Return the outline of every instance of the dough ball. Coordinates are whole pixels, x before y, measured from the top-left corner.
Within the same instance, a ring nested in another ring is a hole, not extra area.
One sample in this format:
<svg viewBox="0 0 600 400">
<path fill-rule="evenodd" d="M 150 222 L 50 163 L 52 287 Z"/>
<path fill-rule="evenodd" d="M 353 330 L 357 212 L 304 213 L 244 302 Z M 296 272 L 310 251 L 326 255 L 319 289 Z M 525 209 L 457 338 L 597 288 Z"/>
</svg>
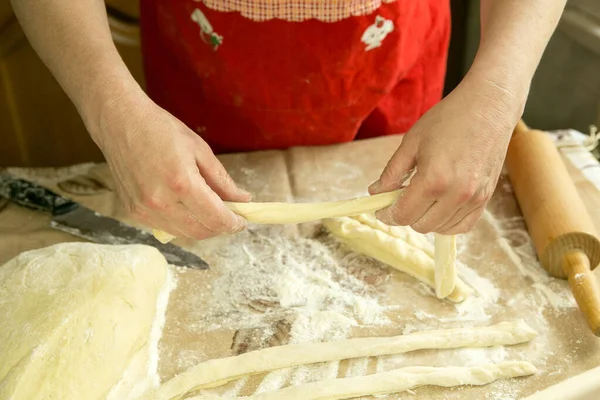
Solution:
<svg viewBox="0 0 600 400">
<path fill-rule="evenodd" d="M 168 264 L 160 252 L 152 247 L 140 245 L 121 245 L 115 246 L 84 243 L 62 243 L 56 245 L 23 253 L 0 267 L 0 400 L 35 400 L 104 399 L 125 374 L 132 361 L 147 344 L 157 309 L 157 298 L 168 277 Z"/>
</svg>

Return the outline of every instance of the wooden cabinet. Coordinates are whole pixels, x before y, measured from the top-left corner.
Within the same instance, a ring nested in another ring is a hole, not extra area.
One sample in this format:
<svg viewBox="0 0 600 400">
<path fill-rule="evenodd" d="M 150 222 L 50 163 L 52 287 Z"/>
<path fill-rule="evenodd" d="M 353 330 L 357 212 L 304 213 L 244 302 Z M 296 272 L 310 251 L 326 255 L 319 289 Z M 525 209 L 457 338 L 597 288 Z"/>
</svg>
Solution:
<svg viewBox="0 0 600 400">
<path fill-rule="evenodd" d="M 102 161 L 102 154 L 90 138 L 74 106 L 29 44 L 11 9 L 9 0 L 0 0 L 0 166 L 57 166 L 89 161 Z M 113 38 L 122 57 L 136 79 L 144 86 L 142 63 L 140 48 L 138 16 L 138 0 L 107 0 L 107 6 Z"/>
</svg>

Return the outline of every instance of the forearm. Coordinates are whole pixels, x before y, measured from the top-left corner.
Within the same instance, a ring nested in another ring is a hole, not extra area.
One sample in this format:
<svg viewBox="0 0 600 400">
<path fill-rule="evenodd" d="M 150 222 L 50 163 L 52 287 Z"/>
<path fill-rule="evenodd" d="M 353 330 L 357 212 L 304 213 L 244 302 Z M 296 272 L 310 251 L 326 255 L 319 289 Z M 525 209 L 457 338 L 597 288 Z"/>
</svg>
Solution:
<svg viewBox="0 0 600 400">
<path fill-rule="evenodd" d="M 109 107 L 114 100 L 123 94 L 142 92 L 122 60 L 112 40 L 108 23 L 106 10 L 103 0 L 11 0 L 14 10 L 33 48 L 50 70 L 77 108 L 91 133 L 97 130 L 104 108 Z"/>
<path fill-rule="evenodd" d="M 531 81 L 548 42 L 557 25 L 567 0 L 481 0 L 481 39 L 479 48 L 467 79 L 487 82 L 490 86 L 495 87 L 517 107 L 523 107 L 527 97 Z"/>
</svg>

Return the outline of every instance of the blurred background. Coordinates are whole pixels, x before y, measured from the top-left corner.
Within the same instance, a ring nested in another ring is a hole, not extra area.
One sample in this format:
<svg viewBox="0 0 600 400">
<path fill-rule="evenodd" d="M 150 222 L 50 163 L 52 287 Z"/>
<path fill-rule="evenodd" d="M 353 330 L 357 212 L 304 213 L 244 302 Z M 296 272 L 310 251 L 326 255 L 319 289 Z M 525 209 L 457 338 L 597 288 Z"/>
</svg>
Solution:
<svg viewBox="0 0 600 400">
<path fill-rule="evenodd" d="M 29 45 L 11 9 L 10 0 L 0 0 L 0 166 L 61 166 L 90 161 L 102 161 L 102 155 L 88 135 L 73 105 Z M 569 0 L 566 10 L 542 60 L 533 82 L 524 117 L 530 127 L 549 130 L 571 128 L 587 133 L 591 124 L 600 125 L 600 0 Z M 446 84 L 446 93 L 455 87 L 469 67 L 477 49 L 479 38 L 479 0 L 452 0 L 453 28 Z M 105 0 L 114 41 L 126 63 L 138 81 L 144 86 L 139 40 L 139 19 L 138 0 Z"/>
</svg>

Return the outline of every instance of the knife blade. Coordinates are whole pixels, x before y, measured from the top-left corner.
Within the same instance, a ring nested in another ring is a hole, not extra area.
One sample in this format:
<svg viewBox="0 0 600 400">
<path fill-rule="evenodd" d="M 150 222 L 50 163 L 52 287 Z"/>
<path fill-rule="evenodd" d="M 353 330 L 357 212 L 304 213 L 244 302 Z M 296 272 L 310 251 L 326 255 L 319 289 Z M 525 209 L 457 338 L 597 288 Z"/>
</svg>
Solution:
<svg viewBox="0 0 600 400">
<path fill-rule="evenodd" d="M 209 269 L 208 264 L 201 258 L 196 255 L 170 243 L 164 244 L 160 242 L 150 233 L 131 226 L 112 218 L 100 214 L 75 202 L 63 197 L 44 187 L 29 181 L 13 177 L 3 172 L 0 176 L 0 196 L 26 208 L 50 213 L 53 217 L 50 223 L 51 227 L 99 244 L 142 244 L 154 247 L 160 251 L 170 264 L 200 269 Z"/>
</svg>

